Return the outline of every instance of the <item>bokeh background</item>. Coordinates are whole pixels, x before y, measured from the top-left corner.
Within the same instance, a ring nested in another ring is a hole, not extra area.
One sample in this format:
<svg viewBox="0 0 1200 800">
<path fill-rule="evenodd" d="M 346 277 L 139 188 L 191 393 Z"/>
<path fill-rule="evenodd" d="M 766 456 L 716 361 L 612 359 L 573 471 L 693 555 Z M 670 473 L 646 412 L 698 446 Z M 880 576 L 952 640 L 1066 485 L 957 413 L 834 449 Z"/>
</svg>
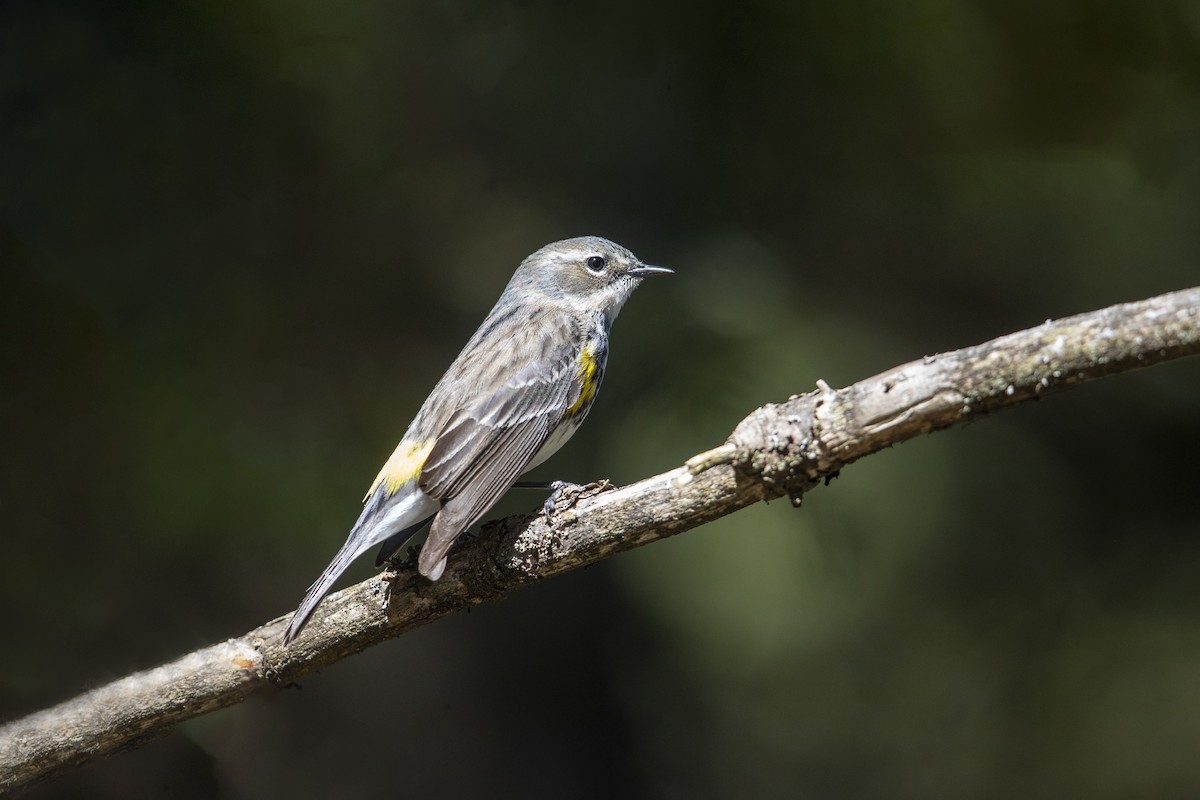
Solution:
<svg viewBox="0 0 1200 800">
<path fill-rule="evenodd" d="M 541 2 L 46 2 L 0 4 L 0 600 L 0 719 L 11 719 L 290 612 L 357 516 L 357 501 L 423 399 L 525 255 L 548 241 L 589 232 L 609 236 L 678 275 L 643 285 L 616 325 L 608 379 L 587 427 L 534 477 L 634 481 L 717 444 L 756 405 L 810 389 L 818 377 L 841 386 L 896 364 L 1066 315 L 1195 284 L 1200 270 L 1200 4 L 1182 1 L 850 0 L 838 3 L 611 2 L 586 8 Z M 43 784 L 28 797 L 646 797 L 1193 797 L 1200 794 L 1200 517 L 1195 456 L 1200 436 L 1200 362 L 1184 361 L 1090 385 L 868 458 L 794 510 L 785 502 L 764 506 L 434 624 L 328 669 L 302 686 L 188 723 L 168 736 Z M 517 494 L 496 513 L 530 510 L 542 498 Z"/>
</svg>

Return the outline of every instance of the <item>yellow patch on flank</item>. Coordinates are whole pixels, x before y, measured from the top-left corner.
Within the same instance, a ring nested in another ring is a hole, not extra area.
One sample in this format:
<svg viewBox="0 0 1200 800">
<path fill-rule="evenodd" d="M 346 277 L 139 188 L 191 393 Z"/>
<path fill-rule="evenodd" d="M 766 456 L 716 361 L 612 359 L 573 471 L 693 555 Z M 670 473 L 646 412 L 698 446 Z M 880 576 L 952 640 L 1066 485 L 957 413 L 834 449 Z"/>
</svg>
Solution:
<svg viewBox="0 0 1200 800">
<path fill-rule="evenodd" d="M 590 348 L 585 348 L 581 354 L 578 375 L 581 385 L 579 397 L 567 410 L 567 417 L 574 416 L 595 396 L 597 389 L 597 381 L 598 365 L 595 359 L 593 352 Z"/>
<path fill-rule="evenodd" d="M 383 485 L 388 496 L 392 495 L 404 484 L 418 476 L 433 446 L 433 440 L 425 442 L 415 442 L 401 441 L 375 479 L 364 498 L 364 502 L 374 493 L 379 486 Z"/>
</svg>

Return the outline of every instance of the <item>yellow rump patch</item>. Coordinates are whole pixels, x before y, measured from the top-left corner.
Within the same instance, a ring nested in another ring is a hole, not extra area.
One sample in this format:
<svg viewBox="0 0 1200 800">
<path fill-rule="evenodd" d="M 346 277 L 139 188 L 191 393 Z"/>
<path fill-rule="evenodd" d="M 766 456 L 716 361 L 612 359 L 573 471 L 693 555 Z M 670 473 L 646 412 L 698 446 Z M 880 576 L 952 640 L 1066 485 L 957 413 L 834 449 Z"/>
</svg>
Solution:
<svg viewBox="0 0 1200 800">
<path fill-rule="evenodd" d="M 418 476 L 433 446 L 433 440 L 426 442 L 415 442 L 401 441 L 375 479 L 363 500 L 369 499 L 379 486 L 383 485 L 388 496 L 395 494 L 402 485 Z"/>
<path fill-rule="evenodd" d="M 598 365 L 591 348 L 585 348 L 581 354 L 578 375 L 581 385 L 579 397 L 567 410 L 567 417 L 574 416 L 588 403 L 594 398 L 597 390 L 597 381 Z"/>
</svg>

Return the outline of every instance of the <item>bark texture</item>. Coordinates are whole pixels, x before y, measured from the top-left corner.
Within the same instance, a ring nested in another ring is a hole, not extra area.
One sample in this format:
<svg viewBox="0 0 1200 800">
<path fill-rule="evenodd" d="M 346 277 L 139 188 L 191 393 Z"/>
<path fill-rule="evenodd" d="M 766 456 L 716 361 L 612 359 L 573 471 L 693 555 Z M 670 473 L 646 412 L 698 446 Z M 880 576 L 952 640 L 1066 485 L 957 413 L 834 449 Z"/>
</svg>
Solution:
<svg viewBox="0 0 1200 800">
<path fill-rule="evenodd" d="M 786 496 L 798 505 L 803 493 L 857 459 L 900 442 L 1085 381 L 1200 352 L 1200 287 L 1053 321 L 972 347 L 916 360 L 836 391 L 819 381 L 817 390 L 757 409 L 741 422 L 724 444 L 691 458 L 685 465 L 617 490 L 603 482 L 563 496 L 549 523 L 542 514 L 506 518 L 485 527 L 479 536 L 454 550 L 443 579 L 431 584 L 411 570 L 389 571 L 328 597 L 292 646 L 281 646 L 287 614 L 239 637 L 186 655 L 167 665 L 132 675 L 0 728 L 0 791 L 17 789 L 54 772 L 154 736 L 187 719 L 240 702 L 253 693 L 287 685 L 349 655 L 462 608 L 499 597 L 516 588 L 701 525 L 759 501 Z"/>
</svg>

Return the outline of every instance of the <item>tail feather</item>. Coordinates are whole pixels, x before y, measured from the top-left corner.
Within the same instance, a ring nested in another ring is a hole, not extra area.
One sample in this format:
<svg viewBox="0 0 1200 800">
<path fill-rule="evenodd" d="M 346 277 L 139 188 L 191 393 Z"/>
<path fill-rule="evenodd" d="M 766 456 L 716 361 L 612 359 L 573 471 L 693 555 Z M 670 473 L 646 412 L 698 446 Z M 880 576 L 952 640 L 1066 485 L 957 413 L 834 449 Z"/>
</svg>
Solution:
<svg viewBox="0 0 1200 800">
<path fill-rule="evenodd" d="M 414 481 L 401 487 L 394 495 L 388 495 L 382 485 L 369 497 L 359 518 L 351 530 L 345 542 L 317 580 L 312 585 L 289 622 L 284 635 L 284 645 L 290 644 L 304 627 L 318 606 L 347 567 L 363 553 L 403 529 L 418 526 L 438 510 L 440 504 L 421 492 Z"/>
<path fill-rule="evenodd" d="M 333 584 L 342 573 L 362 552 L 352 532 L 351 536 L 338 552 L 317 580 L 310 587 L 298 608 L 291 618 L 284 635 L 284 645 L 290 644 L 304 627 L 316 608 L 330 590 Z"/>
</svg>

